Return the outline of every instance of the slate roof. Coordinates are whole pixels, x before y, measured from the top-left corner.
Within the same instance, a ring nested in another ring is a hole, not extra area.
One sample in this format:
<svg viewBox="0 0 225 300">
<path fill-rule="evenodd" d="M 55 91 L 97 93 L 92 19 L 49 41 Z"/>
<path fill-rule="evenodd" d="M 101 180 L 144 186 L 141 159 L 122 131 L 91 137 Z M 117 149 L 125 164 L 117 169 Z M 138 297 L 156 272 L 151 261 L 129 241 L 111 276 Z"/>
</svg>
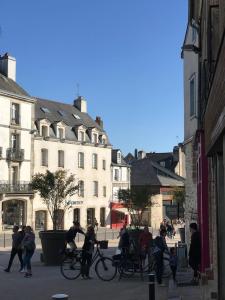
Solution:
<svg viewBox="0 0 225 300">
<path fill-rule="evenodd" d="M 65 131 L 66 139 L 71 140 L 77 140 L 77 137 L 75 136 L 73 128 L 79 125 L 83 125 L 89 128 L 97 128 L 100 132 L 105 134 L 107 136 L 106 132 L 86 113 L 80 112 L 77 108 L 72 105 L 55 101 L 38 98 L 36 98 L 35 109 L 35 120 L 45 119 L 49 120 L 51 124 L 62 121 L 67 125 Z M 50 127 L 50 137 L 55 137 L 55 133 L 52 127 Z M 47 108 L 50 112 L 44 112 L 41 108 Z M 88 143 L 90 139 L 86 133 L 86 140 Z M 80 118 L 76 119 L 73 115 L 73 114 L 78 116 Z M 63 112 L 63 115 L 59 113 L 59 111 Z M 107 144 L 109 145 L 109 140 Z"/>
<path fill-rule="evenodd" d="M 131 174 L 131 185 L 140 186 L 146 185 L 149 186 L 183 186 L 184 184 L 184 179 L 176 174 L 161 166 L 157 163 L 152 161 L 148 158 L 143 158 L 145 159 L 140 159 L 135 161 L 132 163 Z"/>
<path fill-rule="evenodd" d="M 153 161 L 159 162 L 169 158 L 172 157 L 173 157 L 173 153 L 171 152 L 167 152 L 165 153 L 146 153 L 146 157 L 152 160 Z"/>
<path fill-rule="evenodd" d="M 5 76 L 0 73 L 0 90 L 1 90 L 14 94 L 22 96 L 30 97 L 30 95 L 19 85 L 13 80 Z"/>
</svg>

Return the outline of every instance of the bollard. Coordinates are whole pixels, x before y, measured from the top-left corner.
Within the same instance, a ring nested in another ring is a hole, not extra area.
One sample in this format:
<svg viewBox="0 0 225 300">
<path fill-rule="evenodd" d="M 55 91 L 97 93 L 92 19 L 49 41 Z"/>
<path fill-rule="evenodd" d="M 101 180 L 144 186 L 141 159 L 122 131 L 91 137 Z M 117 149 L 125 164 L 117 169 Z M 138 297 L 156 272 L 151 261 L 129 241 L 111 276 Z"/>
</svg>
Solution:
<svg viewBox="0 0 225 300">
<path fill-rule="evenodd" d="M 155 300 L 155 275 L 153 273 L 149 273 L 151 274 L 148 274 L 149 284 L 149 300 Z"/>
<path fill-rule="evenodd" d="M 52 299 L 61 299 L 68 300 L 68 298 L 69 300 L 68 295 L 64 294 L 56 294 L 52 296 Z"/>
</svg>

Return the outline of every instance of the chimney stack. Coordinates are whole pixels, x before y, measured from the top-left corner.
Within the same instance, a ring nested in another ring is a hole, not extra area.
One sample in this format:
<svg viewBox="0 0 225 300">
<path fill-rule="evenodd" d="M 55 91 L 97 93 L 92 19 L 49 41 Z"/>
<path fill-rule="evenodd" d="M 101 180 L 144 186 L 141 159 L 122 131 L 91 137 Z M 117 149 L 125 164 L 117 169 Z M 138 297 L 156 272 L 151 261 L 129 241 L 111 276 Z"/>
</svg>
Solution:
<svg viewBox="0 0 225 300">
<path fill-rule="evenodd" d="M 84 97 L 80 96 L 78 96 L 78 98 L 74 100 L 74 105 L 80 112 L 87 113 L 87 103 Z"/>
<path fill-rule="evenodd" d="M 0 56 L 0 73 L 1 73 L 7 77 L 15 81 L 16 81 L 16 59 L 8 54 L 9 53 L 6 53 L 2 56 Z"/>
<path fill-rule="evenodd" d="M 103 129 L 103 122 L 100 116 L 96 116 L 96 118 L 95 122 Z"/>
</svg>

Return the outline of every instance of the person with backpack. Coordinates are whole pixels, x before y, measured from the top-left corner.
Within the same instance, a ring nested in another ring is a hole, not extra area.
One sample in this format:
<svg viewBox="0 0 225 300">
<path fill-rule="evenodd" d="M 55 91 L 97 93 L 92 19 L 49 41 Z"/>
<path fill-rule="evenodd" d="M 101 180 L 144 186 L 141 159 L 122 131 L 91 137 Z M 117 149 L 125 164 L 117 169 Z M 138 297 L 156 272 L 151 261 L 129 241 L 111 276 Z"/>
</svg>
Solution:
<svg viewBox="0 0 225 300">
<path fill-rule="evenodd" d="M 19 230 L 19 226 L 15 225 L 13 228 L 12 241 L 12 247 L 9 261 L 8 266 L 6 269 L 3 270 L 6 272 L 10 272 L 10 271 L 14 258 L 16 255 L 17 253 L 20 263 L 20 268 L 19 272 L 20 271 L 24 268 L 23 267 L 22 250 L 20 246 L 23 239 L 23 237 L 20 233 Z"/>
<path fill-rule="evenodd" d="M 31 265 L 31 259 L 34 253 L 36 247 L 35 242 L 35 234 L 34 234 L 32 229 L 31 226 L 26 226 L 25 231 L 25 235 L 22 241 L 21 246 L 22 244 L 22 249 L 24 249 L 24 255 L 23 264 L 23 268 L 26 269 L 25 277 L 27 278 L 32 276 Z"/>
<path fill-rule="evenodd" d="M 192 223 L 190 224 L 191 238 L 191 242 L 189 252 L 189 265 L 190 265 L 194 272 L 192 282 L 194 283 L 198 283 L 199 279 L 199 269 L 201 261 L 201 240 L 199 231 L 196 223 Z"/>
<path fill-rule="evenodd" d="M 154 240 L 154 244 L 153 255 L 155 259 L 156 265 L 156 275 L 157 281 L 160 286 L 164 286 L 166 285 L 162 284 L 163 266 L 163 254 L 166 249 L 168 252 L 168 249 L 165 238 L 167 233 L 168 232 L 164 229 L 163 228 L 160 232 L 160 235 L 155 238 Z"/>
</svg>

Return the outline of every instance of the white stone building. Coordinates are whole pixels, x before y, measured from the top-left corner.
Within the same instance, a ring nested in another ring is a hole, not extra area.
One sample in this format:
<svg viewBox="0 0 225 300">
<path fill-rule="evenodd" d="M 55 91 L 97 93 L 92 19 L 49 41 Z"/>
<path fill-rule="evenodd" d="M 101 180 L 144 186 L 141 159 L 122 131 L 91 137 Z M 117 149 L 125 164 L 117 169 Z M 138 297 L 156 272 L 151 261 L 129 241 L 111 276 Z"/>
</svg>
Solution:
<svg viewBox="0 0 225 300">
<path fill-rule="evenodd" d="M 6 53 L 4 56 L 0 57 L 0 130 L 0 207 L 1 211 L 0 224 L 0 230 L 6 230 L 10 228 L 15 224 L 21 225 L 32 220 L 32 216 L 33 194 L 29 187 L 29 183 L 31 179 L 32 169 L 32 154 L 33 150 L 32 135 L 32 117 L 35 100 L 15 82 L 16 76 L 16 63 L 15 59 Z"/>
<path fill-rule="evenodd" d="M 94 222 L 95 217 L 101 226 L 110 226 L 110 203 L 112 190 L 111 171 L 111 146 L 107 135 L 103 128 L 103 123 L 98 116 L 95 121 L 87 114 L 87 104 L 85 99 L 79 96 L 72 105 L 30 97 L 16 82 L 16 60 L 6 53 L 0 60 L 0 102 L 1 106 L 0 113 L 0 207 L 2 213 L 0 219 L 0 230 L 11 229 L 14 224 L 28 224 L 37 230 L 45 228 L 52 229 L 51 219 L 46 207 L 38 194 L 31 191 L 29 184 L 33 175 L 39 172 L 44 173 L 48 170 L 55 171 L 60 168 L 65 169 L 74 174 L 80 187 L 79 193 L 70 198 L 71 209 L 58 212 L 63 215 L 61 227 L 66 229 L 71 226 L 73 220 L 79 220 L 83 228 Z"/>
<path fill-rule="evenodd" d="M 114 228 L 118 228 L 122 227 L 124 223 L 130 223 L 127 207 L 126 209 L 123 204 L 119 202 L 118 195 L 118 193 L 120 189 L 125 190 L 130 188 L 130 165 L 126 163 L 122 155 L 122 153 L 120 149 L 113 149 L 112 152 L 112 162 L 111 166 L 112 176 L 112 188 L 111 211 L 111 227 Z"/>
<path fill-rule="evenodd" d="M 197 178 L 196 161 L 197 155 L 195 147 L 195 136 L 198 126 L 198 54 L 196 50 L 198 47 L 198 31 L 195 23 L 193 22 L 190 24 L 188 24 L 182 49 L 182 53 L 184 73 L 184 78 L 183 76 L 184 84 L 184 139 L 183 146 L 184 144 L 185 162 L 186 169 L 185 190 L 186 194 L 185 199 L 185 218 L 186 228 L 188 229 L 191 222 L 197 222 Z M 186 240 L 189 245 L 190 235 L 189 230 L 186 230 Z"/>
<path fill-rule="evenodd" d="M 80 187 L 79 193 L 68 199 L 73 207 L 66 211 L 61 226 L 63 228 L 68 228 L 74 219 L 80 221 L 82 227 L 86 227 L 89 224 L 93 224 L 95 217 L 101 226 L 110 226 L 110 215 L 111 181 L 111 147 L 106 133 L 103 129 L 101 120 L 98 116 L 94 122 L 87 113 L 87 104 L 85 98 L 79 97 L 75 100 L 73 105 L 46 100 L 38 99 L 35 106 L 35 121 L 36 131 L 34 135 L 34 174 L 39 173 L 45 173 L 47 169 L 51 171 L 55 171 L 59 168 L 67 169 L 69 173 L 75 174 Z M 38 229 L 44 224 L 46 228 L 50 228 L 52 223 L 46 209 L 38 195 L 36 193 L 33 206 L 35 222 L 35 228 Z"/>
</svg>

